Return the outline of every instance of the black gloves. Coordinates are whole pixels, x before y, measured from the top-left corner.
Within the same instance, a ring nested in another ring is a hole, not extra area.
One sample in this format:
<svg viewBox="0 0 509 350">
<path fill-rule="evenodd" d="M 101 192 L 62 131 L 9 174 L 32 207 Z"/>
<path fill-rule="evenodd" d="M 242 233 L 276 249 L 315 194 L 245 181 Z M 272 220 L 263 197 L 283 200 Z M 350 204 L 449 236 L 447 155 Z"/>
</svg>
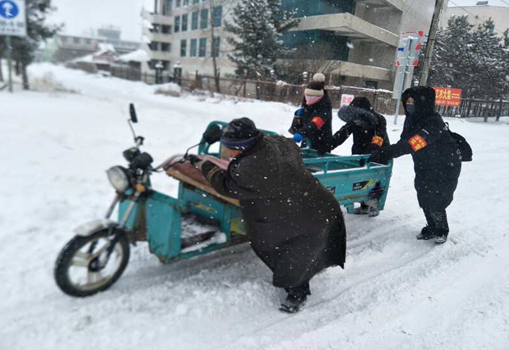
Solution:
<svg viewBox="0 0 509 350">
<path fill-rule="evenodd" d="M 188 155 L 187 158 L 191 164 L 195 165 L 197 163 L 201 161 L 201 160 L 198 156 L 194 155 Z"/>
<path fill-rule="evenodd" d="M 377 163 L 386 164 L 391 160 L 394 158 L 393 151 L 389 148 L 381 148 L 381 149 L 371 152 L 371 155 L 368 160 L 369 162 L 373 162 Z"/>
</svg>

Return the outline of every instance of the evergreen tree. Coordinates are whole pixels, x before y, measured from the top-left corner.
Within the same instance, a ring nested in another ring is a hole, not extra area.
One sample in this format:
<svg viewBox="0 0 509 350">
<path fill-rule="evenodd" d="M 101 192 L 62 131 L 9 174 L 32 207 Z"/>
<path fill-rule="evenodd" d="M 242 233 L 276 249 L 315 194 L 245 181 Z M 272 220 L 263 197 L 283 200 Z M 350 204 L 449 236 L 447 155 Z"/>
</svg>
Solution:
<svg viewBox="0 0 509 350">
<path fill-rule="evenodd" d="M 499 98 L 509 91 L 509 83 L 507 79 L 509 68 L 507 51 L 502 48 L 501 41 L 494 32 L 494 24 L 492 20 L 488 20 L 479 26 L 473 31 L 474 26 L 468 23 L 467 16 L 451 17 L 448 24 L 448 28 L 438 33 L 435 47 L 432 55 L 429 85 L 459 88 L 463 90 L 463 97 L 488 98 Z"/>
<path fill-rule="evenodd" d="M 281 0 L 260 0 L 256 1 L 248 0 L 244 0 L 233 9 L 233 23 L 225 23 L 226 30 L 235 35 L 227 39 L 229 43 L 233 48 L 233 52 L 227 56 L 237 66 L 236 73 L 240 76 L 246 76 L 252 79 L 259 79 L 269 76 L 276 68 L 276 60 L 285 54 L 287 50 L 282 40 L 282 36 L 283 32 L 296 25 L 298 21 L 288 18 L 292 15 L 281 9 Z"/>
<path fill-rule="evenodd" d="M 464 90 L 464 95 L 468 96 L 472 88 L 470 74 L 476 71 L 477 62 L 471 58 L 472 51 L 473 37 L 472 30 L 473 26 L 469 23 L 466 16 L 456 16 L 449 19 L 447 28 L 437 33 L 437 39 L 432 56 L 429 80 L 431 85 L 436 86 L 450 86 Z"/>
<path fill-rule="evenodd" d="M 504 62 L 504 52 L 501 44 L 502 39 L 497 36 L 495 32 L 495 26 L 493 21 L 490 19 L 479 25 L 473 34 L 472 57 L 476 60 L 479 70 L 477 74 L 472 74 L 472 84 L 474 87 L 472 93 L 476 96 L 486 98 L 500 98 L 507 88 L 507 81 L 505 76 L 505 72 L 508 62 Z"/>
<path fill-rule="evenodd" d="M 35 53 L 38 48 L 41 41 L 51 37 L 60 29 L 60 26 L 56 26 L 48 25 L 46 22 L 47 17 L 54 9 L 51 5 L 51 0 L 26 0 L 27 26 L 27 37 L 12 37 L 13 59 L 20 63 L 22 72 L 23 82 L 24 89 L 29 89 L 29 82 L 27 72 L 27 66 L 32 63 L 35 57 Z"/>
</svg>

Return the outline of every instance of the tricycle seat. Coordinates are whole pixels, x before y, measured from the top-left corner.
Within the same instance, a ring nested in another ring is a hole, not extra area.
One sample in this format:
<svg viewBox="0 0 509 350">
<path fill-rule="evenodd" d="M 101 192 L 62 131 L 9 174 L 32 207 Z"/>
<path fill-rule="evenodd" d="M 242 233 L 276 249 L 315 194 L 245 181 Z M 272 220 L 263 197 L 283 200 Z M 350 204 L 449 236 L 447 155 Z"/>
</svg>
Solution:
<svg viewBox="0 0 509 350">
<path fill-rule="evenodd" d="M 239 206 L 239 201 L 235 199 L 231 198 L 225 196 L 220 194 L 211 187 L 208 182 L 202 174 L 200 170 L 195 167 L 189 162 L 179 163 L 174 165 L 166 171 L 167 175 L 176 179 L 184 183 L 197 188 L 220 199 L 236 206 Z"/>
</svg>

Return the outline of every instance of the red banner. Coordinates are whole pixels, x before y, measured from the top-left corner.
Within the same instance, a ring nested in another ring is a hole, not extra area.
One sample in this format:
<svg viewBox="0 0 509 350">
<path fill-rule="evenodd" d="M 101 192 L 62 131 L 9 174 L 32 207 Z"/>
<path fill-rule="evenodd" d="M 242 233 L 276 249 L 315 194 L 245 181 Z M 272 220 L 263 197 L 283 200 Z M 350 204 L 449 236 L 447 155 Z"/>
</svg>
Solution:
<svg viewBox="0 0 509 350">
<path fill-rule="evenodd" d="M 436 105 L 443 106 L 448 106 L 459 107 L 461 103 L 461 99 L 462 91 L 461 89 L 445 88 L 437 87 L 433 87 L 436 93 Z"/>
</svg>

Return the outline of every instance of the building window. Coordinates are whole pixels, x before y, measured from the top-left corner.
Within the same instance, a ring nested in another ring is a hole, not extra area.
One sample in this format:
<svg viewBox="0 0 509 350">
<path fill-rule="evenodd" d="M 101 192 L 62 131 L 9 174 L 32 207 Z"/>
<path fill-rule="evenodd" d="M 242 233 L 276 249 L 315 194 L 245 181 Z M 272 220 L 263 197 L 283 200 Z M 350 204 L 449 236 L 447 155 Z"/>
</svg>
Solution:
<svg viewBox="0 0 509 350">
<path fill-rule="evenodd" d="M 212 48 L 212 52 L 211 53 L 212 57 L 219 57 L 220 51 L 220 38 L 218 37 L 214 37 L 213 40 Z"/>
<path fill-rule="evenodd" d="M 85 39 L 85 43 L 88 45 L 92 45 L 92 40 L 90 39 Z"/>
<path fill-rule="evenodd" d="M 192 30 L 196 30 L 198 29 L 198 25 L 199 13 L 198 11 L 192 13 L 192 23 L 191 28 Z"/>
<path fill-rule="evenodd" d="M 213 8 L 213 26 L 216 27 L 221 27 L 222 23 L 222 6 L 217 6 Z"/>
<path fill-rule="evenodd" d="M 193 4 L 199 4 L 199 0 L 193 0 Z"/>
<path fill-rule="evenodd" d="M 374 89 L 378 89 L 378 82 L 376 81 L 372 81 L 366 80 L 364 83 L 365 88 Z"/>
<path fill-rule="evenodd" d="M 153 51 L 158 51 L 159 47 L 158 42 L 151 42 L 149 45 L 150 50 Z"/>
<path fill-rule="evenodd" d="M 188 30 L 188 19 L 189 15 L 187 14 L 183 14 L 182 17 L 182 29 L 181 27 L 182 32 L 184 32 Z"/>
<path fill-rule="evenodd" d="M 202 9 L 201 12 L 201 18 L 200 25 L 200 29 L 207 29 L 208 27 L 208 20 L 209 10 L 207 9 Z"/>
<path fill-rule="evenodd" d="M 171 50 L 171 44 L 169 43 L 161 43 L 161 51 L 164 52 L 170 52 Z"/>
<path fill-rule="evenodd" d="M 162 26 L 162 33 L 165 34 L 171 34 L 171 26 L 163 25 Z"/>
<path fill-rule="evenodd" d="M 73 43 L 76 44 L 80 44 L 80 38 L 78 37 L 74 37 L 73 39 Z"/>
<path fill-rule="evenodd" d="M 205 57 L 206 55 L 207 38 L 201 38 L 199 42 L 199 57 Z"/>
<path fill-rule="evenodd" d="M 185 6 L 189 6 L 189 0 L 183 0 L 183 5 Z"/>
<path fill-rule="evenodd" d="M 176 0 L 176 7 L 178 7 L 176 8 L 181 7 L 181 0 Z"/>
<path fill-rule="evenodd" d="M 151 29 L 150 30 L 151 33 L 160 33 L 160 25 L 156 24 L 153 24 Z"/>
<path fill-rule="evenodd" d="M 197 39 L 191 39 L 190 52 L 190 57 L 197 57 Z"/>
<path fill-rule="evenodd" d="M 180 53 L 181 57 L 186 57 L 187 47 L 187 40 L 181 40 L 181 48 Z"/>
<path fill-rule="evenodd" d="M 176 16 L 175 18 L 174 27 L 174 32 L 176 33 L 180 31 L 180 16 Z"/>
<path fill-rule="evenodd" d="M 169 15 L 171 12 L 173 5 L 173 0 L 164 0 L 162 12 L 163 15 Z"/>
</svg>

